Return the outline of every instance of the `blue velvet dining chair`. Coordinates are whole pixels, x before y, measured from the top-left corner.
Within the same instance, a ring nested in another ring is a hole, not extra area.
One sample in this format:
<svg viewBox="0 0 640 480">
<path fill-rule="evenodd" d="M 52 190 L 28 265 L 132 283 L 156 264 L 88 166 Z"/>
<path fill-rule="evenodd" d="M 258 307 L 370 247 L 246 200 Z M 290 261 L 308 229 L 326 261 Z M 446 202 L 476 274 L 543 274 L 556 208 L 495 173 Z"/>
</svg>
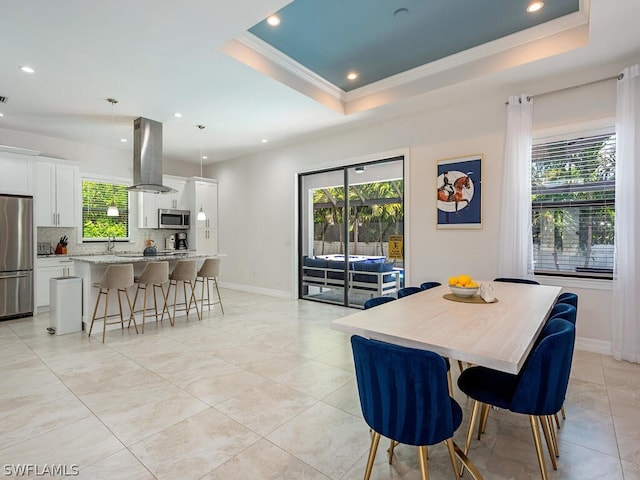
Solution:
<svg viewBox="0 0 640 480">
<path fill-rule="evenodd" d="M 365 310 L 377 306 L 396 300 L 392 297 L 374 297 L 365 301 L 363 306 Z"/>
<path fill-rule="evenodd" d="M 460 405 L 449 395 L 446 377 L 446 364 L 443 358 L 434 352 L 404 347 L 352 335 L 351 339 L 360 403 L 364 419 L 373 432 L 364 479 L 369 480 L 381 435 L 399 443 L 417 446 L 422 480 L 428 480 L 427 447 L 444 441 L 447 446 L 455 476 L 459 477 L 457 457 L 476 479 L 482 479 L 481 474 L 454 442 L 452 436 L 462 422 L 462 411 Z"/>
<path fill-rule="evenodd" d="M 574 293 L 570 292 L 564 292 L 559 295 L 556 303 L 562 303 L 572 305 L 577 311 L 578 305 L 578 295 Z"/>
<path fill-rule="evenodd" d="M 527 284 L 535 285 L 539 285 L 541 284 L 537 281 L 528 279 L 516 278 L 503 277 L 499 277 L 492 280 L 496 282 L 514 283 Z"/>
<path fill-rule="evenodd" d="M 575 341 L 575 326 L 565 320 L 557 318 L 548 322 L 543 329 L 538 343 L 530 354 L 518 375 L 498 371 L 483 367 L 472 367 L 465 370 L 458 379 L 458 384 L 461 390 L 474 400 L 473 408 L 466 439 L 464 453 L 468 453 L 471 441 L 472 431 L 481 405 L 488 405 L 528 415 L 536 449 L 539 466 L 543 480 L 548 480 L 538 424 L 540 422 L 554 469 L 557 469 L 550 431 L 551 417 L 562 408 L 567 389 Z"/>
<path fill-rule="evenodd" d="M 565 303 L 556 303 L 553 307 L 548 317 L 549 321 L 554 318 L 562 318 L 568 321 L 574 325 L 576 325 L 577 317 L 577 311 L 575 307 L 569 304 Z"/>
<path fill-rule="evenodd" d="M 430 281 L 429 282 L 425 282 L 420 285 L 420 288 L 423 290 L 427 290 L 441 285 L 441 283 L 440 282 Z"/>
<path fill-rule="evenodd" d="M 411 295 L 421 292 L 423 289 L 419 287 L 405 287 L 400 289 L 399 289 L 397 293 L 397 297 L 398 299 Z"/>
</svg>

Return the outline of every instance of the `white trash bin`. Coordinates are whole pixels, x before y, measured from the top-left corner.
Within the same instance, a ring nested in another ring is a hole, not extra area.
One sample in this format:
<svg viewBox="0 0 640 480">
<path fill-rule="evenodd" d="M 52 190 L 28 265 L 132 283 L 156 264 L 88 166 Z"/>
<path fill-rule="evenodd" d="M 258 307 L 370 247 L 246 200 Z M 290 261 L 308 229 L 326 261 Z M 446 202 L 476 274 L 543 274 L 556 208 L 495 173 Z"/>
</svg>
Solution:
<svg viewBox="0 0 640 480">
<path fill-rule="evenodd" d="M 79 277 L 70 277 L 59 277 L 50 279 L 50 328 L 46 329 L 52 334 L 61 335 L 82 331 L 82 279 Z"/>
</svg>

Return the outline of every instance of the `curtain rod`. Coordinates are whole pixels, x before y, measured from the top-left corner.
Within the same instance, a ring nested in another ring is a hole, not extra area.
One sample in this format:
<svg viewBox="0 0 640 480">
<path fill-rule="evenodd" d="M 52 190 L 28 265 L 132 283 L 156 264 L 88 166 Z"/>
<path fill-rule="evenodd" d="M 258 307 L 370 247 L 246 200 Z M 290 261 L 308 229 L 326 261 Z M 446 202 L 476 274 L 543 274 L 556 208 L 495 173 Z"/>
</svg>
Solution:
<svg viewBox="0 0 640 480">
<path fill-rule="evenodd" d="M 612 76 L 582 84 L 574 85 L 555 90 L 548 91 L 533 95 L 527 96 L 527 100 L 538 97 L 570 90 L 574 89 L 588 86 L 608 81 L 614 80 L 622 80 L 625 74 L 621 73 L 618 75 Z M 505 105 L 509 104 L 508 100 Z"/>
</svg>

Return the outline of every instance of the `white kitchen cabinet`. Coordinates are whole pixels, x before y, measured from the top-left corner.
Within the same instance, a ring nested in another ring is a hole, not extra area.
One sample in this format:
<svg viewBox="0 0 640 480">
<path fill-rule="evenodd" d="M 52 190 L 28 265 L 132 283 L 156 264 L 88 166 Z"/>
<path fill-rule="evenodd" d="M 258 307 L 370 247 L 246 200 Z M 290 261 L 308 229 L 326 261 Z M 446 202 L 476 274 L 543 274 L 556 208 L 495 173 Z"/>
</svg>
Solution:
<svg viewBox="0 0 640 480">
<path fill-rule="evenodd" d="M 164 176 L 163 181 L 164 185 L 171 187 L 177 190 L 176 192 L 160 196 L 161 200 L 162 206 L 159 205 L 158 208 L 170 209 L 189 210 L 189 201 L 188 203 L 189 193 L 186 187 L 187 183 L 187 178 Z"/>
<path fill-rule="evenodd" d="M 36 173 L 36 190 L 35 194 L 36 202 L 36 226 L 75 227 L 79 224 L 77 216 L 78 206 L 81 201 L 79 180 L 80 176 L 80 170 L 77 164 L 50 159 L 44 160 L 40 158 L 37 162 Z"/>
<path fill-rule="evenodd" d="M 194 249 L 199 253 L 210 254 L 214 254 L 218 253 L 218 185 L 216 180 L 197 177 L 190 179 L 189 189 L 191 204 L 190 208 L 192 215 L 189 246 Z M 205 214 L 206 220 L 197 220 L 197 215 L 201 208 Z"/>
<path fill-rule="evenodd" d="M 217 229 L 200 228 L 196 230 L 196 241 L 195 245 L 190 245 L 190 248 L 195 248 L 198 253 L 205 254 L 218 254 L 217 237 Z"/>
<path fill-rule="evenodd" d="M 73 261 L 67 257 L 40 257 L 36 260 L 35 293 L 35 303 L 36 308 L 45 307 L 49 307 L 50 297 L 50 279 L 60 277 L 73 276 L 75 272 Z"/>
<path fill-rule="evenodd" d="M 163 208 L 158 206 L 158 202 L 161 195 L 153 193 L 138 193 L 138 228 L 158 228 L 158 208 Z"/>
<path fill-rule="evenodd" d="M 0 193 L 23 195 L 34 195 L 33 156 L 4 152 L 0 151 Z"/>
</svg>

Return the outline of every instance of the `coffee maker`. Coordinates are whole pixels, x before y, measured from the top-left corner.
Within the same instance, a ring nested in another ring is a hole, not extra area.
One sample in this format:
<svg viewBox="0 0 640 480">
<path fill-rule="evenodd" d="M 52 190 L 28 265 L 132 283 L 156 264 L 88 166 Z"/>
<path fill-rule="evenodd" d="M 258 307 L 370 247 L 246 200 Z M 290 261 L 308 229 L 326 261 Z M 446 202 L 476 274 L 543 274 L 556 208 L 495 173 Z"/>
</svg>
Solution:
<svg viewBox="0 0 640 480">
<path fill-rule="evenodd" d="M 175 235 L 176 240 L 175 243 L 175 248 L 179 250 L 187 250 L 188 248 L 187 238 L 187 234 L 183 232 L 180 232 Z"/>
</svg>

